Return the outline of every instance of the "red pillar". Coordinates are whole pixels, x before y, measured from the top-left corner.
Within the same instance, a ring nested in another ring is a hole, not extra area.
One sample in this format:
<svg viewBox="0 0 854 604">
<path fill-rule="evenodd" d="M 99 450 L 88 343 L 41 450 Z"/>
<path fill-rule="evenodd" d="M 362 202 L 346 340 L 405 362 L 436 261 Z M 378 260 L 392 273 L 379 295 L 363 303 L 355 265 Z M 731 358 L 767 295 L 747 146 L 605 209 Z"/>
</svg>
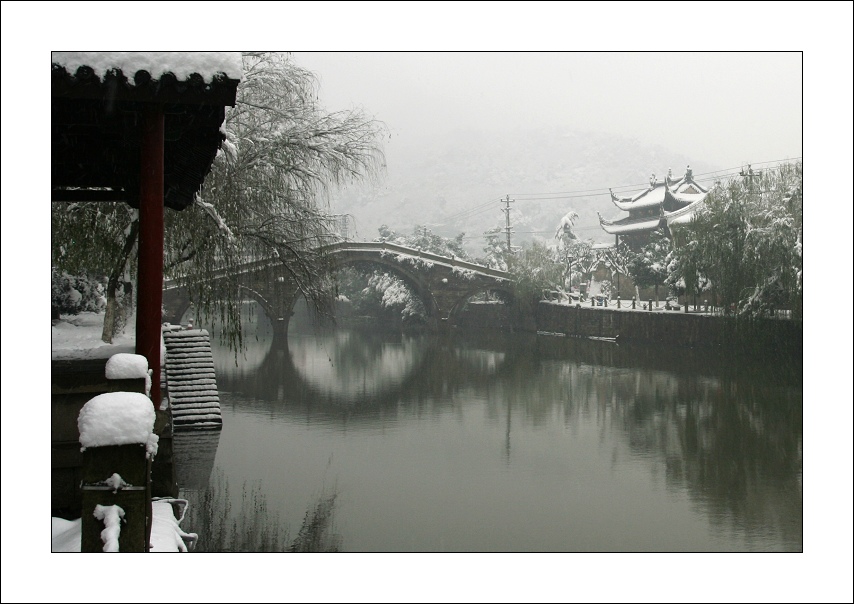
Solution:
<svg viewBox="0 0 854 604">
<path fill-rule="evenodd" d="M 142 113 L 141 169 L 140 176 L 140 209 L 136 335 L 136 353 L 145 356 L 152 371 L 151 399 L 156 409 L 160 408 L 161 397 L 160 388 L 160 353 L 162 314 L 164 214 L 164 115 L 160 107 Z"/>
</svg>

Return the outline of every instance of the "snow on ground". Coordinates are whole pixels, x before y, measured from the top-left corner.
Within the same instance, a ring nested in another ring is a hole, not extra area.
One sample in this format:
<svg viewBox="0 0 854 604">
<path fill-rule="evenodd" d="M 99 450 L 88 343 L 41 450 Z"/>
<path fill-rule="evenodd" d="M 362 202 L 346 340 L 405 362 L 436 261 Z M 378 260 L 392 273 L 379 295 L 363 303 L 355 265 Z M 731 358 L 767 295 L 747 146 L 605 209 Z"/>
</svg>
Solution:
<svg viewBox="0 0 854 604">
<path fill-rule="evenodd" d="M 104 313 L 84 312 L 77 315 L 61 315 L 60 320 L 52 320 L 51 335 L 51 360 L 96 359 L 108 359 L 115 354 L 122 353 L 135 354 L 135 330 L 136 318 L 134 314 L 128 318 L 123 332 L 114 337 L 111 345 L 101 341 L 104 317 Z M 165 358 L 165 347 L 161 337 L 161 365 Z"/>
<path fill-rule="evenodd" d="M 101 341 L 104 313 L 84 312 L 77 315 L 62 315 L 60 319 L 52 321 L 51 334 L 51 360 L 90 359 L 106 359 L 117 353 L 135 353 L 135 317 L 130 317 L 123 333 L 116 335 L 111 345 Z"/>
</svg>

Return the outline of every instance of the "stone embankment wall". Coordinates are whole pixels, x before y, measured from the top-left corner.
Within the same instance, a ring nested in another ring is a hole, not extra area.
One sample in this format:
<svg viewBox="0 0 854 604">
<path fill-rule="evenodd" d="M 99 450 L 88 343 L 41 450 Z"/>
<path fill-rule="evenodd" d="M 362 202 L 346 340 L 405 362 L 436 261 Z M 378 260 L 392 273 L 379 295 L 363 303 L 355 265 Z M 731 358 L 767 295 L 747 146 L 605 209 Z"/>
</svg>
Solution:
<svg viewBox="0 0 854 604">
<path fill-rule="evenodd" d="M 801 355 L 803 343 L 803 325 L 801 320 L 771 319 L 746 320 L 712 315 L 659 310 L 648 311 L 579 306 L 542 302 L 537 307 L 536 325 L 538 331 L 562 334 L 578 337 L 616 338 L 620 342 L 632 342 L 703 348 L 722 348 L 736 346 L 775 349 Z"/>
</svg>

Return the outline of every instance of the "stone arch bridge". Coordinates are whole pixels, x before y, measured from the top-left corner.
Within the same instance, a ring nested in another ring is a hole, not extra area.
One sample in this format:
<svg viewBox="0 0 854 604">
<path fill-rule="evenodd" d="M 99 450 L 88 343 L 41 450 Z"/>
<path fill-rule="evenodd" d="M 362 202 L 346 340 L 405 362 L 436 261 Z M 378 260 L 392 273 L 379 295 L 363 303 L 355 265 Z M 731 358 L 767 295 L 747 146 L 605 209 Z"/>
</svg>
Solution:
<svg viewBox="0 0 854 604">
<path fill-rule="evenodd" d="M 421 299 L 427 312 L 428 324 L 432 329 L 442 329 L 454 324 L 456 318 L 471 296 L 487 291 L 497 293 L 512 309 L 516 308 L 514 286 L 509 273 L 464 261 L 389 243 L 340 242 L 323 248 L 333 268 L 369 264 L 383 267 L 403 279 Z M 239 267 L 236 274 L 214 276 L 213 280 L 229 278 L 237 278 L 246 295 L 259 303 L 279 333 L 286 334 L 295 303 L 303 295 L 285 267 L 275 259 L 248 262 Z M 191 304 L 187 290 L 172 281 L 166 281 L 163 294 L 164 320 L 177 325 Z"/>
</svg>

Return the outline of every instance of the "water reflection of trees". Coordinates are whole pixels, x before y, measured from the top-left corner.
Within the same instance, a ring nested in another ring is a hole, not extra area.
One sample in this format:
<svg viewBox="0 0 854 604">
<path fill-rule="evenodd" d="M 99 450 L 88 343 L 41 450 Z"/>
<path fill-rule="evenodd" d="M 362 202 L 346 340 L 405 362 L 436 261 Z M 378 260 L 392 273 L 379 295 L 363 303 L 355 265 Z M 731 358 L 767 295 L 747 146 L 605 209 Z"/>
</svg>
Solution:
<svg viewBox="0 0 854 604">
<path fill-rule="evenodd" d="M 649 352 L 639 361 L 637 351 L 611 347 L 611 351 L 587 351 L 577 344 L 569 355 L 585 361 L 593 357 L 609 356 L 607 366 L 553 360 L 544 362 L 552 379 L 540 379 L 537 384 L 544 389 L 550 380 L 560 390 L 561 400 L 569 400 L 566 415 L 595 412 L 604 429 L 616 429 L 625 434 L 630 451 L 663 468 L 669 489 L 686 488 L 693 498 L 710 511 L 710 518 L 733 518 L 737 526 L 729 527 L 743 533 L 756 549 L 762 549 L 762 534 L 778 534 L 795 547 L 802 547 L 802 371 L 792 359 L 767 359 L 765 363 L 731 350 L 729 361 L 709 352 L 681 351 L 680 356 L 664 355 L 653 361 Z M 627 356 L 648 369 L 624 370 Z"/>
<path fill-rule="evenodd" d="M 363 334 L 341 339 L 329 351 L 331 361 L 355 372 L 388 356 L 383 347 L 396 347 L 396 364 L 410 369 L 398 381 L 349 399 L 332 396 L 313 386 L 296 368 L 288 350 L 272 348 L 255 373 L 220 379 L 221 389 L 250 393 L 269 413 L 365 427 L 379 426 L 400 417 L 459 412 L 473 398 L 484 401 L 490 419 L 512 425 L 548 426 L 557 419 L 569 425 L 594 418 L 602 433 L 620 434 L 629 455 L 644 459 L 664 475 L 668 488 L 686 491 L 715 518 L 733 518 L 736 525 L 727 527 L 755 537 L 755 548 L 762 549 L 762 534 L 779 534 L 795 548 L 802 546 L 802 369 L 796 359 L 760 359 L 733 351 L 726 354 L 686 350 L 667 351 L 564 338 L 500 335 L 425 337 L 409 340 L 409 348 L 387 336 Z"/>
</svg>

